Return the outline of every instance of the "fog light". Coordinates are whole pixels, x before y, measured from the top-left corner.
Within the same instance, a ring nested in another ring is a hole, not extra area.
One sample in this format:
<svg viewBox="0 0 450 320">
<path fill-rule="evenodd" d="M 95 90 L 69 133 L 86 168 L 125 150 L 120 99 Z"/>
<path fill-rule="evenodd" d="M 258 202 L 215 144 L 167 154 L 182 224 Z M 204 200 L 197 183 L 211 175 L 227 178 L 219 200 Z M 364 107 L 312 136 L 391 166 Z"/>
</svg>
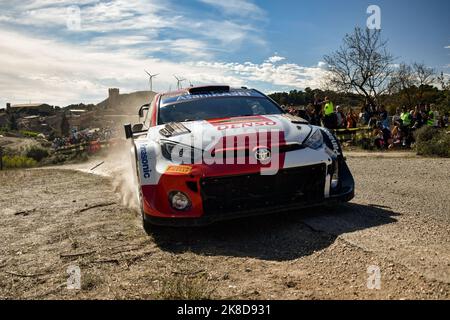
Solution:
<svg viewBox="0 0 450 320">
<path fill-rule="evenodd" d="M 185 194 L 179 191 L 174 191 L 169 194 L 169 202 L 172 208 L 176 210 L 183 211 L 188 210 L 191 206 L 191 202 L 188 196 Z"/>
<path fill-rule="evenodd" d="M 338 187 L 339 179 L 339 165 L 337 161 L 335 161 L 334 164 L 334 171 L 331 180 L 331 188 L 334 189 Z"/>
</svg>

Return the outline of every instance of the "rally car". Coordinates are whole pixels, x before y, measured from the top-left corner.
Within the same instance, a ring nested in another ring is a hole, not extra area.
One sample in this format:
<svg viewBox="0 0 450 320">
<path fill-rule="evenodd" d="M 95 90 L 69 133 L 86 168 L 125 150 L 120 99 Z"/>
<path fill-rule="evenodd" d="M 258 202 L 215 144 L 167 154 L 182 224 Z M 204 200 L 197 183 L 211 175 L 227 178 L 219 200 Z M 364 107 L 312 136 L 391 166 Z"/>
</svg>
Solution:
<svg viewBox="0 0 450 320">
<path fill-rule="evenodd" d="M 124 125 L 126 138 L 132 140 L 131 154 L 136 176 L 136 185 L 145 229 L 149 230 L 154 225 L 186 226 L 203 225 L 226 219 L 296 210 L 325 204 L 350 201 L 354 196 L 354 180 L 343 156 L 340 145 L 333 133 L 324 128 L 313 126 L 303 119 L 289 115 L 272 99 L 255 89 L 241 88 L 231 88 L 227 86 L 202 86 L 156 95 L 151 104 L 142 106 L 139 111 L 140 123 Z"/>
</svg>

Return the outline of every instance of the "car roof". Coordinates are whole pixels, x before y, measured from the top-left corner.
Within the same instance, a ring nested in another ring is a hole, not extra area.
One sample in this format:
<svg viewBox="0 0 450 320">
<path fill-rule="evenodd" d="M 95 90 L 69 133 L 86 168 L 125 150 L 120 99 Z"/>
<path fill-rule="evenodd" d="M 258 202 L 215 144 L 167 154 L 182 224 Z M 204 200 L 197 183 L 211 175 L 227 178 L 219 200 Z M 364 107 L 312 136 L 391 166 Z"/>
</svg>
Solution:
<svg viewBox="0 0 450 320">
<path fill-rule="evenodd" d="M 167 105 L 179 102 L 192 101 L 192 100 L 212 98 L 223 97 L 257 97 L 261 98 L 265 97 L 262 93 L 254 89 L 249 89 L 245 87 L 237 88 L 233 88 L 228 86 L 216 85 L 210 86 L 200 86 L 187 88 L 172 92 L 163 93 L 160 97 L 161 101 L 161 105 Z"/>
</svg>

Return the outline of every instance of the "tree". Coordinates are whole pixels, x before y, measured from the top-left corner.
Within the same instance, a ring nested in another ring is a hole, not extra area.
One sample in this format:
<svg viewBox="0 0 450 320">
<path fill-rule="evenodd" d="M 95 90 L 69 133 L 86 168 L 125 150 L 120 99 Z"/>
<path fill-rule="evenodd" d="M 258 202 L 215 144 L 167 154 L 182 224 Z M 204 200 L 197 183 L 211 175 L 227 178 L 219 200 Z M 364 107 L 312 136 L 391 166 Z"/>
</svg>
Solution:
<svg viewBox="0 0 450 320">
<path fill-rule="evenodd" d="M 435 72 L 433 68 L 428 67 L 423 63 L 414 63 L 412 67 L 416 79 L 417 85 L 419 89 L 419 94 L 418 98 L 420 103 L 424 102 L 423 101 L 423 96 L 425 87 L 429 86 L 435 81 L 435 77 L 434 76 Z"/>
<path fill-rule="evenodd" d="M 352 34 L 347 34 L 343 40 L 343 44 L 338 50 L 331 54 L 324 57 L 325 61 L 328 65 L 329 71 L 328 83 L 333 88 L 342 92 L 355 92 L 364 97 L 366 102 L 373 106 L 378 104 L 380 96 L 387 92 L 389 88 L 389 80 L 394 71 L 393 66 L 394 58 L 389 52 L 387 48 L 387 42 L 381 38 L 381 30 L 371 29 L 366 28 L 365 30 L 357 27 Z"/>
<path fill-rule="evenodd" d="M 441 74 L 436 78 L 437 82 L 441 85 L 442 90 L 450 90 L 450 80 L 449 78 L 445 76 L 443 72 L 441 72 Z"/>
<path fill-rule="evenodd" d="M 397 93 L 406 96 L 406 102 L 410 107 L 417 103 L 421 104 L 425 102 L 425 93 L 430 91 L 430 87 L 435 81 L 434 73 L 435 73 L 434 69 L 428 67 L 423 63 L 417 63 L 417 62 L 410 65 L 403 63 L 401 64 L 391 77 L 390 82 L 390 89 L 391 93 Z"/>
</svg>

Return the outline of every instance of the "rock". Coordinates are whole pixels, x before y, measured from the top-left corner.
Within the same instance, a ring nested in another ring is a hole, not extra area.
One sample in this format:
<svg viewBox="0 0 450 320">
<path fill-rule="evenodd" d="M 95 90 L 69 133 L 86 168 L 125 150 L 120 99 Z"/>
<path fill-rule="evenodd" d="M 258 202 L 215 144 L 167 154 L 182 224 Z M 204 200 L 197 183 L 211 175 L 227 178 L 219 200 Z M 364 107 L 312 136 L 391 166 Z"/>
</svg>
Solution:
<svg viewBox="0 0 450 320">
<path fill-rule="evenodd" d="M 294 281 L 289 281 L 285 283 L 286 287 L 290 288 L 294 288 L 296 285 Z"/>
</svg>

